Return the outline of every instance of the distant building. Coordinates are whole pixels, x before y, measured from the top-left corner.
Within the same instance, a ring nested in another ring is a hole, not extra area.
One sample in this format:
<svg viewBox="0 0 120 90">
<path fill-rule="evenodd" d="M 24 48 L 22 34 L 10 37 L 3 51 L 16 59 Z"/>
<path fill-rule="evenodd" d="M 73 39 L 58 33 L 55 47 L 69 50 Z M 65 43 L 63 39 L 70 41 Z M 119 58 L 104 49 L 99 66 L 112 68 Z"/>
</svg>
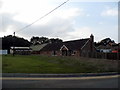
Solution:
<svg viewBox="0 0 120 90">
<path fill-rule="evenodd" d="M 30 47 L 11 47 L 10 49 L 10 53 L 13 54 L 13 53 L 16 54 L 23 55 L 27 55 L 31 54 L 32 50 Z"/>
<path fill-rule="evenodd" d="M 40 54 L 40 50 L 48 44 L 49 43 L 44 43 L 46 44 L 35 45 L 31 45 L 30 47 L 32 50 L 32 54 Z"/>
<path fill-rule="evenodd" d="M 52 43 L 48 44 L 40 50 L 40 54 L 47 55 L 62 56 L 87 56 L 93 52 L 97 51 L 96 50 L 96 48 L 94 46 L 94 36 L 92 35 L 91 34 L 90 38 L 75 40 L 69 41 L 57 43 Z"/>
<path fill-rule="evenodd" d="M 112 46 L 112 52 L 115 53 L 120 53 L 120 43 L 113 45 Z"/>
<path fill-rule="evenodd" d="M 106 45 L 99 45 L 97 48 L 98 53 L 99 52 L 108 53 L 116 53 L 120 52 L 120 44 L 113 44 L 109 43 Z"/>
</svg>

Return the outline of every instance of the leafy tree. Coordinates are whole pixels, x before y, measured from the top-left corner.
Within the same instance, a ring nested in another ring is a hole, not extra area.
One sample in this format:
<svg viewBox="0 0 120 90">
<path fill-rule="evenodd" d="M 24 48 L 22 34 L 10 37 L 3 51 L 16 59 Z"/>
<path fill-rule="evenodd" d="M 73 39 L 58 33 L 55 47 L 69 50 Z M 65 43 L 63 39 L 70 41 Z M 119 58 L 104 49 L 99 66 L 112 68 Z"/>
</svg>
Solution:
<svg viewBox="0 0 120 90">
<path fill-rule="evenodd" d="M 95 41 L 95 46 L 104 45 L 105 46 L 111 43 L 114 44 L 115 44 L 114 40 L 111 40 L 110 38 L 106 38 L 102 40 L 101 41 L 96 43 Z"/>
<path fill-rule="evenodd" d="M 11 47 L 13 46 L 18 47 L 28 47 L 32 44 L 27 40 L 26 40 L 23 38 L 16 37 L 16 36 L 9 35 L 7 36 L 2 37 L 2 49 L 7 49 L 9 52 L 10 48 Z"/>
<path fill-rule="evenodd" d="M 30 42 L 34 45 L 40 44 L 49 43 L 49 39 L 45 37 L 35 37 L 33 36 L 30 40 Z"/>
<path fill-rule="evenodd" d="M 56 39 L 52 38 L 51 40 L 50 38 L 51 43 L 58 43 L 63 42 L 61 39 L 57 38 Z"/>
<path fill-rule="evenodd" d="M 39 44 L 50 43 L 57 43 L 62 42 L 62 40 L 58 38 L 54 39 L 56 38 L 52 38 L 50 39 L 46 37 L 35 37 L 33 36 L 30 40 L 30 42 L 34 45 L 39 45 L 37 44 L 41 45 Z"/>
</svg>

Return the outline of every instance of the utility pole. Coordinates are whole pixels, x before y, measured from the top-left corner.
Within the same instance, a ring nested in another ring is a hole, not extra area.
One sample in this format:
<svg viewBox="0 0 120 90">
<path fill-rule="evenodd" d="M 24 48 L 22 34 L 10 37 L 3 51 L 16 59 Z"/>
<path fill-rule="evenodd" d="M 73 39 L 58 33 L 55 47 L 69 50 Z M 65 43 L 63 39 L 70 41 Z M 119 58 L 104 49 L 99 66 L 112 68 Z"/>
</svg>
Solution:
<svg viewBox="0 0 120 90">
<path fill-rule="evenodd" d="M 14 34 L 13 37 L 13 57 L 15 54 L 15 32 L 12 34 Z"/>
</svg>

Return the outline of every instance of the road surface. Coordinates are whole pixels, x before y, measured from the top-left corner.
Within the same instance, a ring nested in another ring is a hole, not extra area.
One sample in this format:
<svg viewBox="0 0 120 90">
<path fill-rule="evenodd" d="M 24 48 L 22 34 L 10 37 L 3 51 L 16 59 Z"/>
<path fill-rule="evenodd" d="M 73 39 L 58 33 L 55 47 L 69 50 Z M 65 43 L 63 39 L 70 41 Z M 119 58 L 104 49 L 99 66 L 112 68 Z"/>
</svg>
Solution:
<svg viewBox="0 0 120 90">
<path fill-rule="evenodd" d="M 88 77 L 65 77 L 59 78 L 61 77 L 57 78 L 23 78 L 15 77 L 17 78 L 13 77 L 15 78 L 10 77 L 6 77 L 2 78 L 3 82 L 2 80 L 2 88 L 118 88 L 118 75 L 115 75 L 111 76 L 104 76 Z"/>
</svg>

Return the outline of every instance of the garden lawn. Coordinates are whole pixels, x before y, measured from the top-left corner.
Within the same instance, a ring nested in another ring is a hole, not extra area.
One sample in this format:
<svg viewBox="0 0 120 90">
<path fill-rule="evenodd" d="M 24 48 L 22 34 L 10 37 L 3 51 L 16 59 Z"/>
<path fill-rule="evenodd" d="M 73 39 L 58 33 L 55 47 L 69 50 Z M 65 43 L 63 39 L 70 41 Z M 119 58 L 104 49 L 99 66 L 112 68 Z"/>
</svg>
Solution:
<svg viewBox="0 0 120 90">
<path fill-rule="evenodd" d="M 112 60 L 96 59 L 91 58 L 75 57 L 67 57 L 53 56 L 49 56 L 33 55 L 14 55 L 16 56 L 8 55 L 3 55 L 2 58 L 2 72 L 5 73 L 89 73 L 106 72 L 117 72 L 118 68 L 118 61 Z"/>
</svg>

